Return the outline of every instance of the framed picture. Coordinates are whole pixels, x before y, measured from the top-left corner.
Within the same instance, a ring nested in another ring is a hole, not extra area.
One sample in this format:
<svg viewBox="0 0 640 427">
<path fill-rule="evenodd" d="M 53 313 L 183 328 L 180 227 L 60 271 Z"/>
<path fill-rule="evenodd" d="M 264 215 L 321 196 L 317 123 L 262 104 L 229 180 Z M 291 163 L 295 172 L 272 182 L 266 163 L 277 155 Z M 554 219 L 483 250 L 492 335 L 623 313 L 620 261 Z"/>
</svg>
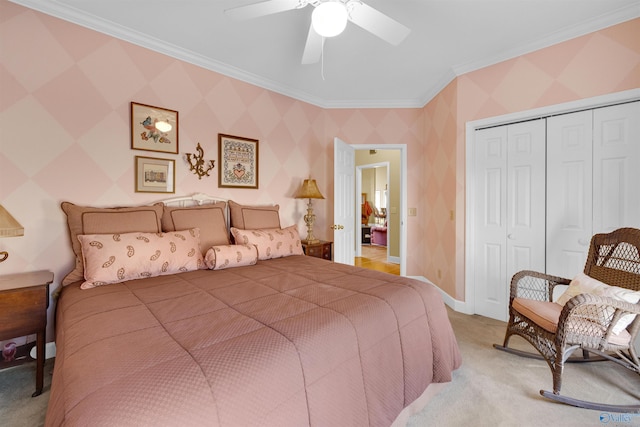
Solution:
<svg viewBox="0 0 640 427">
<path fill-rule="evenodd" d="M 218 150 L 219 174 L 218 187 L 246 188 L 258 189 L 258 140 L 245 138 L 222 134 L 218 134 Z"/>
<path fill-rule="evenodd" d="M 172 159 L 164 159 L 139 156 L 135 156 L 135 178 L 136 182 L 135 187 L 135 192 L 164 193 L 175 193 L 175 161 Z"/>
<path fill-rule="evenodd" d="M 131 102 L 131 148 L 133 149 L 178 154 L 178 112 L 148 105 Z"/>
</svg>

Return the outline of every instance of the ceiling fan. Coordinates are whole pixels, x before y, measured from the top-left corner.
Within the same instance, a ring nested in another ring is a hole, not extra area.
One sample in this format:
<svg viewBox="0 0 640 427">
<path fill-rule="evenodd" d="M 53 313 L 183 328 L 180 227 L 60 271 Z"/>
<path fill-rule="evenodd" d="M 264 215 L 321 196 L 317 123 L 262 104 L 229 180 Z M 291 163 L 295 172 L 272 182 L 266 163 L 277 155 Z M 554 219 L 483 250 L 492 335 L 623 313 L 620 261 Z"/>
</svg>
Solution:
<svg viewBox="0 0 640 427">
<path fill-rule="evenodd" d="M 323 41 L 325 37 L 332 37 L 341 33 L 344 29 L 348 21 L 366 30 L 394 46 L 402 42 L 409 33 L 410 29 L 386 15 L 359 0 L 268 0 L 224 10 L 226 14 L 237 19 L 250 19 L 295 9 L 300 9 L 312 4 L 314 8 L 312 15 L 312 22 L 310 26 L 302 59 L 302 64 L 311 64 L 319 61 L 322 54 Z M 323 24 L 329 25 L 327 29 Z"/>
</svg>

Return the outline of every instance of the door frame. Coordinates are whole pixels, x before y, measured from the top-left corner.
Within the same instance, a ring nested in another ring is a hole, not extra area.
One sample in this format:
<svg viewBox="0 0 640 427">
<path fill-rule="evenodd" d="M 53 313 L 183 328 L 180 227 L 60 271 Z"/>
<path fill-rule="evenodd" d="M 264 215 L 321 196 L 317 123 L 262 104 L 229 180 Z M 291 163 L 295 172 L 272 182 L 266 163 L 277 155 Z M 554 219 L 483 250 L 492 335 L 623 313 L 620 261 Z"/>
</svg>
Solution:
<svg viewBox="0 0 640 427">
<path fill-rule="evenodd" d="M 401 277 L 406 275 L 407 234 L 407 148 L 407 144 L 347 144 L 355 150 L 400 150 L 400 191 L 399 240 L 399 250 L 400 272 Z M 356 210 L 358 210 L 359 202 L 360 194 L 356 192 Z M 334 160 L 334 170 L 335 168 L 335 158 Z M 354 212 L 355 216 L 359 212 Z"/>
<path fill-rule="evenodd" d="M 464 267 L 465 275 L 464 279 L 465 291 L 464 302 L 455 301 L 454 310 L 468 314 L 475 314 L 475 278 L 473 274 L 476 260 L 474 251 L 475 243 L 475 194 L 473 181 L 475 174 L 475 131 L 484 128 L 509 124 L 521 121 L 529 120 L 601 107 L 627 102 L 640 100 L 640 88 L 623 91 L 549 106 L 472 121 L 466 122 L 465 147 L 466 166 L 465 171 L 465 236 Z"/>
</svg>

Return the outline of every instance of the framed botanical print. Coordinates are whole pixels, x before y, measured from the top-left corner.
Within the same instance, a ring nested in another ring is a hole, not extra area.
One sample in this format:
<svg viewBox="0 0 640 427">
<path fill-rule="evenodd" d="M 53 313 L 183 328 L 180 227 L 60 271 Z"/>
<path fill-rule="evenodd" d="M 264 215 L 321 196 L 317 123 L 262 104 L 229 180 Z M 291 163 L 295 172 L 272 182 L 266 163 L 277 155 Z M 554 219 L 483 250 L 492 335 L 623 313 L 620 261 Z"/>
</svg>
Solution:
<svg viewBox="0 0 640 427">
<path fill-rule="evenodd" d="M 173 159 L 151 158 L 152 157 L 135 156 L 135 192 L 163 193 L 175 193 L 175 162 Z"/>
<path fill-rule="evenodd" d="M 133 149 L 178 154 L 178 112 L 158 107 L 131 102 L 131 148 Z"/>
<path fill-rule="evenodd" d="M 259 165 L 258 158 L 258 140 L 228 135 L 222 134 L 218 134 L 218 151 L 219 175 L 218 186 L 225 188 L 258 188 L 258 169 Z"/>
</svg>

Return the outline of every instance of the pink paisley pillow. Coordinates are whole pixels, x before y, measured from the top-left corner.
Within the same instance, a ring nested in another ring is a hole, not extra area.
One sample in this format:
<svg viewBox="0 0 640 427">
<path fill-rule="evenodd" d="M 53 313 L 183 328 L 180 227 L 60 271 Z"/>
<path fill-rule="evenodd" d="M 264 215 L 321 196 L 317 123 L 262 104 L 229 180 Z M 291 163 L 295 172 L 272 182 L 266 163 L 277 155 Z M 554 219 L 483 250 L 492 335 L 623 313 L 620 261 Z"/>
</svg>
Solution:
<svg viewBox="0 0 640 427">
<path fill-rule="evenodd" d="M 163 203 L 157 203 L 151 206 L 146 206 L 111 208 L 104 208 L 81 206 L 66 202 L 62 202 L 61 207 L 66 215 L 72 249 L 75 256 L 75 268 L 63 278 L 62 285 L 65 286 L 84 278 L 84 268 L 80 244 L 77 235 L 141 232 L 153 233 L 162 231 L 161 224 L 161 219 L 163 211 Z"/>
<path fill-rule="evenodd" d="M 275 258 L 279 258 L 294 255 L 304 255 L 299 235 L 296 224 L 286 228 L 243 230 L 231 227 L 231 231 L 237 244 L 245 244 L 255 245 L 257 248 L 259 260 L 265 260 Z"/>
<path fill-rule="evenodd" d="M 196 270 L 204 266 L 200 247 L 199 228 L 186 230 L 163 233 L 144 233 L 140 232 L 113 234 L 77 235 L 81 246 L 84 263 L 84 274 L 85 282 L 81 285 L 81 289 L 88 289 L 99 286 L 131 280 Z"/>
<path fill-rule="evenodd" d="M 204 261 L 208 268 L 214 270 L 219 270 L 227 268 L 234 267 L 253 265 L 257 264 L 258 254 L 257 249 L 255 245 L 223 245 L 221 246 L 214 246 L 208 249 L 205 256 Z"/>
</svg>

